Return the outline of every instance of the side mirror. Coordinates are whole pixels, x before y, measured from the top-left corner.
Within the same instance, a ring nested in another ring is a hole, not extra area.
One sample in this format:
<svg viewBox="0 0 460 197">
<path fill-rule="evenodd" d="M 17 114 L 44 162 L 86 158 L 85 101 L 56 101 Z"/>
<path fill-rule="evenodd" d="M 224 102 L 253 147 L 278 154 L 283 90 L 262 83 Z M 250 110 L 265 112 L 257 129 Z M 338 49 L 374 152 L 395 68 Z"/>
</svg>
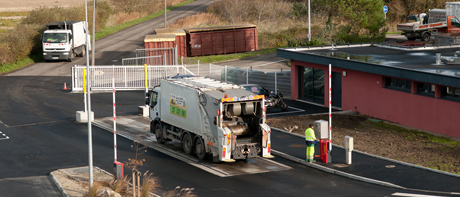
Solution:
<svg viewBox="0 0 460 197">
<path fill-rule="evenodd" d="M 145 100 L 145 104 L 148 105 L 149 105 L 150 101 L 149 96 L 149 92 L 145 93 L 146 97 Z"/>
</svg>

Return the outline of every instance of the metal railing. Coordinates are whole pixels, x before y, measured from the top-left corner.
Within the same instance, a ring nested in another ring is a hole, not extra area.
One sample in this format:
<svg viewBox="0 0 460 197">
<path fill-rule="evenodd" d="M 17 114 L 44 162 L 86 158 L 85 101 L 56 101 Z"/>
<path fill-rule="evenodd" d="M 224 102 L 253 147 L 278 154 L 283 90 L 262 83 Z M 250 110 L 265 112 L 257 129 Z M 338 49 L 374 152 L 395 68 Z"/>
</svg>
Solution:
<svg viewBox="0 0 460 197">
<path fill-rule="evenodd" d="M 122 61 L 122 65 L 125 66 L 133 65 L 137 65 L 137 66 L 146 64 L 151 65 L 165 65 L 166 61 L 165 62 L 166 58 L 167 57 L 159 55 L 157 56 L 140 57 L 132 58 L 123 58 Z"/>
<path fill-rule="evenodd" d="M 243 84 L 257 84 L 267 89 L 267 90 L 275 92 L 280 91 L 286 98 L 290 98 L 291 90 L 291 71 L 289 67 L 287 67 L 283 70 L 282 68 L 267 68 L 266 65 L 262 65 L 249 67 L 240 67 L 240 68 L 228 66 L 222 66 L 211 64 L 196 64 L 192 65 L 185 65 L 183 66 L 198 76 L 202 76 L 211 78 L 222 81 L 229 82 L 240 85 Z"/>
<path fill-rule="evenodd" d="M 145 80 L 147 80 L 147 88 L 150 88 L 159 85 L 161 79 L 163 79 L 180 74 L 185 74 L 196 75 L 183 66 L 170 65 L 168 66 L 159 66 L 157 65 L 153 66 L 90 66 L 88 71 L 85 72 L 90 76 L 91 91 L 108 91 L 112 90 L 112 78 L 115 79 L 115 90 L 145 90 Z M 72 92 L 78 92 L 83 91 L 83 69 L 86 69 L 86 66 L 81 66 L 75 65 L 72 69 Z"/>
<path fill-rule="evenodd" d="M 159 56 L 163 56 L 164 60 L 163 64 L 159 64 L 155 62 L 147 62 L 147 64 L 154 65 L 177 65 L 178 60 L 176 59 L 178 58 L 177 53 L 177 47 L 172 47 L 170 48 L 154 48 L 140 49 L 136 49 L 136 58 L 144 57 Z"/>
</svg>

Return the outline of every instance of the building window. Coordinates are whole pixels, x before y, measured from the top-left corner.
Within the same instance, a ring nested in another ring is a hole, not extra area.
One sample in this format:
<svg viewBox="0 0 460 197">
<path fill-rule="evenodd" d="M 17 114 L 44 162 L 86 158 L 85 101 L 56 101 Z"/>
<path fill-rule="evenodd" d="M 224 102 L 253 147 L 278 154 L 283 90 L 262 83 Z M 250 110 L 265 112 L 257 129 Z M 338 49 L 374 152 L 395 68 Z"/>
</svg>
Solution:
<svg viewBox="0 0 460 197">
<path fill-rule="evenodd" d="M 441 98 L 449 100 L 458 101 L 460 101 L 460 89 L 456 88 L 446 87 L 441 87 Z"/>
<path fill-rule="evenodd" d="M 407 92 L 411 92 L 411 81 L 402 79 L 386 77 L 385 80 L 385 87 L 391 89 L 403 91 Z"/>
<path fill-rule="evenodd" d="M 417 93 L 423 95 L 427 96 L 434 97 L 435 91 L 435 85 L 431 84 L 423 83 L 417 83 Z"/>
<path fill-rule="evenodd" d="M 299 86 L 300 84 L 299 93 L 299 98 L 318 103 L 324 103 L 324 70 L 320 69 L 305 67 L 299 67 Z"/>
</svg>

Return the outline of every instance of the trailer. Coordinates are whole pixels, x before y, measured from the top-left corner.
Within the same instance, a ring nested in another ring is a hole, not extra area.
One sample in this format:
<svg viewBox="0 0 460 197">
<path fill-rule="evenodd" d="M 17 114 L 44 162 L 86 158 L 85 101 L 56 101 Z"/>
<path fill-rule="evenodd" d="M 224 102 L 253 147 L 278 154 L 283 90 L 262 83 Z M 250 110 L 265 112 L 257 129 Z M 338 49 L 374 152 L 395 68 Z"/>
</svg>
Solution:
<svg viewBox="0 0 460 197">
<path fill-rule="evenodd" d="M 164 143 L 171 140 L 181 143 L 185 154 L 196 154 L 199 159 L 204 159 L 208 156 L 212 156 L 214 162 L 232 162 L 238 159 L 245 159 L 257 157 L 272 158 L 271 153 L 270 127 L 266 123 L 266 112 L 265 99 L 263 95 L 256 95 L 240 86 L 202 77 L 189 77 L 189 78 L 161 80 L 160 86 L 154 87 L 148 94 L 146 102 L 149 106 L 150 130 L 156 136 L 158 143 Z"/>
</svg>

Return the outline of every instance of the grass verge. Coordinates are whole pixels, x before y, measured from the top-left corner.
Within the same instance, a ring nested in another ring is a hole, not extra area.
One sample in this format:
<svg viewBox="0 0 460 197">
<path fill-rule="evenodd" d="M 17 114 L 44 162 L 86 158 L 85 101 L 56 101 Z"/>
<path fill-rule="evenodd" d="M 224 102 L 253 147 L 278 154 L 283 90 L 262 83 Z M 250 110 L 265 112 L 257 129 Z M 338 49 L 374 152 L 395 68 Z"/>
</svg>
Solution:
<svg viewBox="0 0 460 197">
<path fill-rule="evenodd" d="M 395 132 L 403 132 L 408 134 L 407 138 L 408 140 L 412 140 L 416 137 L 425 138 L 426 140 L 427 138 L 430 143 L 437 143 L 446 145 L 451 146 L 456 146 L 460 147 L 460 142 L 443 137 L 441 137 L 419 131 L 406 129 L 398 126 L 385 123 L 381 122 L 377 122 L 367 121 L 372 124 L 376 127 L 388 130 Z"/>
<path fill-rule="evenodd" d="M 31 64 L 35 63 L 35 61 L 31 58 L 27 58 L 22 60 L 21 60 L 17 62 L 13 63 L 4 64 L 0 66 L 0 75 L 6 73 L 10 72 L 14 70 L 16 70 Z"/>
<path fill-rule="evenodd" d="M 96 40 L 107 36 L 127 28 L 132 26 L 149 20 L 155 18 L 164 14 L 164 10 L 163 10 L 159 12 L 142 18 L 134 20 L 115 26 L 113 26 L 107 27 L 100 31 L 95 34 L 95 38 Z M 190 3 L 196 1 L 194 0 L 190 0 L 185 2 L 174 5 L 167 8 L 167 12 L 175 9 L 179 7 Z"/>
</svg>

